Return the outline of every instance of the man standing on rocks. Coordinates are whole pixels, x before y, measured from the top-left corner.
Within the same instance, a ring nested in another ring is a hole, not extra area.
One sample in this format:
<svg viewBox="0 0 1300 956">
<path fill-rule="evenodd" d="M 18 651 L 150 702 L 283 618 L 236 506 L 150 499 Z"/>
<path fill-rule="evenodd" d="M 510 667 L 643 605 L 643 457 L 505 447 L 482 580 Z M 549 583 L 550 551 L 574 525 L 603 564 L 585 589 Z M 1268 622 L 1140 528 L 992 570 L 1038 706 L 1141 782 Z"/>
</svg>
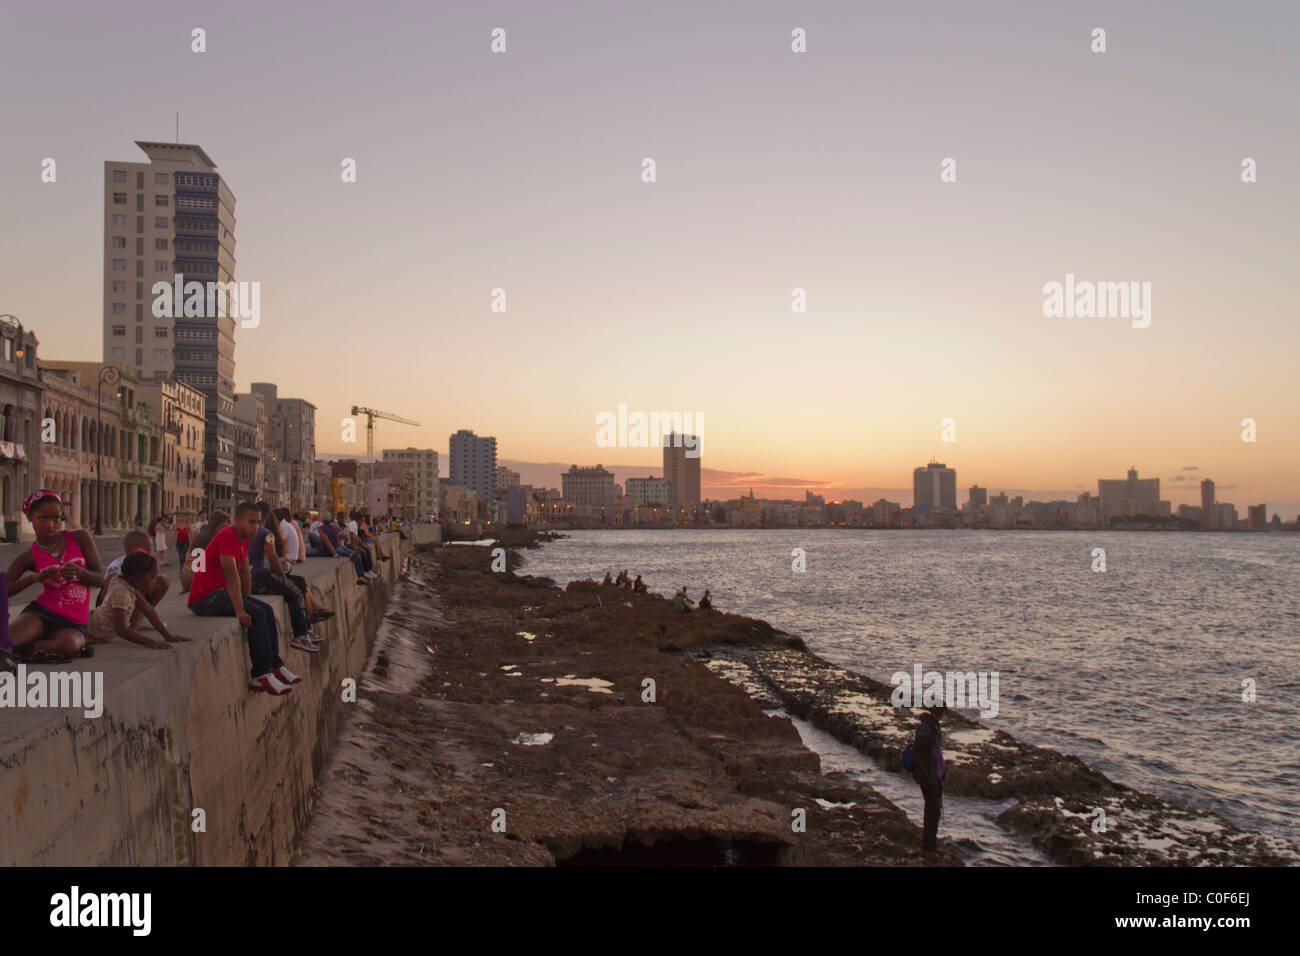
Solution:
<svg viewBox="0 0 1300 956">
<path fill-rule="evenodd" d="M 937 852 L 937 829 L 942 810 L 942 781 L 945 774 L 945 768 L 941 746 L 942 735 L 940 727 L 940 719 L 946 707 L 936 706 L 922 712 L 912 747 L 911 770 L 920 787 L 925 801 L 921 850 L 925 852 Z"/>
</svg>

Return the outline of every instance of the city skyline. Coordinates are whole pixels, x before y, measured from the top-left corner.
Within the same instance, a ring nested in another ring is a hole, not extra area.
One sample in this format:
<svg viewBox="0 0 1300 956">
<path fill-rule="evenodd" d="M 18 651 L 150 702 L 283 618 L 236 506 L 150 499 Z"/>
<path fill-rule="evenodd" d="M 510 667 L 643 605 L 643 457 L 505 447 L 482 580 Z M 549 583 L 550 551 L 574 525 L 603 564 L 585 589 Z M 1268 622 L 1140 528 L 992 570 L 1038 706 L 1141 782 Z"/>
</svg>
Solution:
<svg viewBox="0 0 1300 956">
<path fill-rule="evenodd" d="M 1200 478 L 1215 478 L 1221 497 L 1291 515 L 1300 510 L 1300 387 L 1290 366 L 1299 335 L 1293 324 L 1297 131 L 1276 121 L 1292 98 L 1269 82 L 1287 51 L 1260 38 L 1294 34 L 1294 9 L 1265 10 L 1249 27 L 1194 4 L 1178 19 L 1112 5 L 1081 14 L 1025 8 L 1014 32 L 956 5 L 941 17 L 831 5 L 804 12 L 757 4 L 742 24 L 714 11 L 693 11 L 688 32 L 647 11 L 543 13 L 506 4 L 489 19 L 464 9 L 436 17 L 414 8 L 401 35 L 325 5 L 317 22 L 240 4 L 203 15 L 209 52 L 190 52 L 191 14 L 159 14 L 123 31 L 109 10 L 88 10 L 72 25 L 41 9 L 14 10 L 4 50 L 21 94 L 9 113 L 26 149 L 0 157 L 0 197 L 25 228 L 0 238 L 7 300 L 0 305 L 40 335 L 42 358 L 98 362 L 105 317 L 105 163 L 136 162 L 136 141 L 172 143 L 180 109 L 180 142 L 202 145 L 239 201 L 239 278 L 263 283 L 262 324 L 236 331 L 236 390 L 264 381 L 316 405 L 318 454 L 356 453 L 334 425 L 359 403 L 418 418 L 422 428 L 380 428 L 379 444 L 435 448 L 467 422 L 518 460 L 593 464 L 615 458 L 594 441 L 596 416 L 618 407 L 695 410 L 707 417 L 703 495 L 781 488 L 849 499 L 892 488 L 919 462 L 939 457 L 991 491 L 1070 498 L 1137 462 L 1174 505 L 1198 503 Z M 1152 324 L 1140 330 L 1121 320 L 1044 318 L 1042 285 L 1071 276 L 1153 283 Z M 116 82 L 89 95 L 73 74 L 41 68 L 54 39 L 88 70 L 111 70 Z M 388 71 L 334 79 L 352 43 L 386 48 Z M 1191 77 L 1175 69 L 1188 50 L 1212 48 L 1218 59 Z M 660 449 L 617 449 L 619 460 L 649 475 Z M 511 33 L 510 53 L 493 58 L 486 37 L 498 19 Z M 1086 44 L 1094 19 L 1110 29 L 1112 49 L 1099 57 Z M 286 70 L 302 77 L 302 93 L 265 98 Z M 325 380 L 313 366 L 319 357 L 366 373 Z M 671 364 L 627 358 L 657 343 L 671 343 Z M 142 90 L 129 111 L 108 105 L 117 86 Z M 963 62 L 963 79 L 929 67 L 935 54 Z M 1074 136 L 1072 113 L 1093 117 L 1101 135 Z M 809 30 L 809 54 L 788 52 L 793 25 Z M 454 358 L 489 352 L 500 376 Z M 666 43 L 681 61 L 673 76 L 657 69 Z M 958 182 L 940 183 L 940 160 L 957 157 Z M 1244 156 L 1259 159 L 1259 182 L 1240 182 Z M 658 182 L 639 181 L 642 157 L 658 159 Z M 339 163 L 356 158 L 357 183 L 340 182 Z M 809 311 L 791 313 L 790 293 L 805 288 Z M 58 160 L 57 181 L 41 182 L 42 158 Z M 489 310 L 495 288 L 509 292 L 507 313 Z M 1257 442 L 1241 441 L 1243 418 L 1258 422 Z M 862 130 L 839 121 L 846 112 L 864 117 Z M 942 442 L 944 421 L 954 421 L 957 441 Z M 435 34 L 446 56 L 426 55 Z M 1203 110 L 1218 124 L 1208 142 Z"/>
</svg>

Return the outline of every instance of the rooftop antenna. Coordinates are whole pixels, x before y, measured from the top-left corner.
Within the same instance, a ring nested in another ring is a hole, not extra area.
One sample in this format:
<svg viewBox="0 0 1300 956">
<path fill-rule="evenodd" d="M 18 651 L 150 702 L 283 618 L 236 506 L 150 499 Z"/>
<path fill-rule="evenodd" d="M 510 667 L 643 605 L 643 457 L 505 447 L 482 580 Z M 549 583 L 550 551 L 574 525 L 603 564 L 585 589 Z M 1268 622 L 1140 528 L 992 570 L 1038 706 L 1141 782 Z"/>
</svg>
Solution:
<svg viewBox="0 0 1300 956">
<path fill-rule="evenodd" d="M 175 115 L 176 117 L 176 143 L 179 144 L 179 112 L 177 111 Z"/>
</svg>

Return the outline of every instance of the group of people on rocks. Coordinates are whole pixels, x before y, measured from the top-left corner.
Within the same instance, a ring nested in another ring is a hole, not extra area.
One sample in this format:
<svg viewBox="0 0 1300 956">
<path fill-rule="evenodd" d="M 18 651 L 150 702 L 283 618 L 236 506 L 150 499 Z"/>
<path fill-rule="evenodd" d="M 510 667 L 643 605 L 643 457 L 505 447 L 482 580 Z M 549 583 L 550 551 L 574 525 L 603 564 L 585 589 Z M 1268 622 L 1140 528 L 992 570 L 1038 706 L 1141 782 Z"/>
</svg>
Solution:
<svg viewBox="0 0 1300 956">
<path fill-rule="evenodd" d="M 281 695 L 303 679 L 288 669 L 280 656 L 276 612 L 257 595 L 280 595 L 288 607 L 293 635 L 289 646 L 307 653 L 317 653 L 324 636 L 311 627 L 335 615 L 312 592 L 305 577 L 290 573 L 294 564 L 310 556 L 351 558 L 359 583 L 368 585 L 375 579 L 374 560 L 391 560 L 378 535 L 392 529 L 405 536 L 395 518 L 374 519 L 369 513 L 357 511 L 310 522 L 296 518 L 285 508 L 273 509 L 265 502 L 240 502 L 233 515 L 217 510 L 184 527 L 180 588 L 188 593 L 188 608 L 197 615 L 235 617 L 246 630 L 251 662 L 250 690 Z M 167 549 L 159 521 L 124 535 L 123 554 L 103 568 L 93 537 L 84 529 L 67 531 L 62 501 L 56 493 L 43 489 L 32 492 L 21 506 L 36 533 L 34 542 L 14 558 L 0 584 L 0 671 L 14 671 L 18 663 L 57 663 L 94 655 L 94 645 L 120 638 L 155 650 L 190 640 L 171 631 L 155 610 L 172 585 L 160 571 Z M 9 598 L 35 585 L 42 589 L 9 626 Z M 138 628 L 141 616 L 148 620 L 159 637 L 143 635 Z M 90 589 L 100 588 L 92 610 Z"/>
<path fill-rule="evenodd" d="M 634 581 L 625 568 L 614 578 L 611 571 L 607 569 L 601 583 L 605 586 L 612 586 L 633 591 L 633 593 L 646 593 L 649 589 L 638 573 Z M 677 613 L 690 613 L 691 606 L 696 606 L 697 602 L 689 598 L 687 589 L 684 585 L 674 595 L 672 599 L 673 611 Z M 713 606 L 710 589 L 706 589 L 698 605 L 699 610 L 712 610 Z"/>
</svg>

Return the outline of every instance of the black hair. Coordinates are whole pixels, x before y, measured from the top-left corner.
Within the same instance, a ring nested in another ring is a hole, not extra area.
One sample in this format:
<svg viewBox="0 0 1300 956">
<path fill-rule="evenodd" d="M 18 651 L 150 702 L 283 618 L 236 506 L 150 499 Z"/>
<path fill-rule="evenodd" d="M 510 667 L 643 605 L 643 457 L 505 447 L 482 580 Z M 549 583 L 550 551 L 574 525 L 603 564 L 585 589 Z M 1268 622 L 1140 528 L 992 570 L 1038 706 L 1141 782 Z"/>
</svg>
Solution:
<svg viewBox="0 0 1300 956">
<path fill-rule="evenodd" d="M 260 514 L 260 510 L 255 503 L 247 501 L 243 501 L 236 506 L 235 513 L 235 518 L 240 518 L 252 511 L 256 511 Z"/>
<path fill-rule="evenodd" d="M 121 576 L 128 581 L 137 581 L 150 571 L 157 569 L 157 561 L 150 553 L 136 551 L 126 556 L 121 567 Z"/>
</svg>

